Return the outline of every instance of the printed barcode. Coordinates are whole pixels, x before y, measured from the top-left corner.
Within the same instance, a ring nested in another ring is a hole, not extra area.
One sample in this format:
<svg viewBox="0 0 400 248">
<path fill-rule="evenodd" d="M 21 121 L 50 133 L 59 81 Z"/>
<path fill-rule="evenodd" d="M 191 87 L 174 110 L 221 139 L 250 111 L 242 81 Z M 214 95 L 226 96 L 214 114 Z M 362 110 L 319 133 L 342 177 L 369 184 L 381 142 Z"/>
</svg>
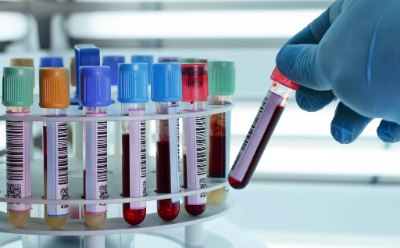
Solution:
<svg viewBox="0 0 400 248">
<path fill-rule="evenodd" d="M 235 160 L 231 170 L 233 171 L 235 168 L 247 146 L 253 134 L 254 130 L 256 127 L 259 121 L 259 119 L 264 110 L 267 103 L 269 99 L 269 94 L 267 94 L 267 95 L 264 99 L 254 120 L 248 133 L 242 145 L 238 155 Z"/>
<path fill-rule="evenodd" d="M 7 180 L 20 181 L 24 181 L 23 170 L 23 164 L 24 162 L 23 157 L 24 141 L 23 122 L 19 121 L 7 121 L 6 124 L 6 168 L 6 174 Z M 12 197 L 12 193 L 11 195 L 8 197 Z M 21 196 L 17 197 L 20 198 Z"/>
<path fill-rule="evenodd" d="M 146 191 L 146 156 L 147 158 L 146 149 L 146 122 L 144 121 L 140 121 L 140 143 L 141 149 L 140 147 L 141 157 L 141 163 L 140 161 L 141 167 L 141 178 L 143 179 L 142 186 L 142 194 L 143 196 L 147 194 Z"/>
<path fill-rule="evenodd" d="M 67 185 L 68 183 L 68 149 L 67 151 L 68 144 L 67 127 L 67 123 L 63 122 L 65 123 L 58 123 L 58 176 L 58 184 L 61 185 Z"/>
<path fill-rule="evenodd" d="M 98 122 L 97 125 L 97 182 L 107 182 L 107 122 Z"/>
<path fill-rule="evenodd" d="M 206 179 L 205 181 L 206 171 L 206 118 L 205 116 L 203 117 L 196 117 L 195 119 L 196 135 L 196 140 L 197 170 L 197 174 L 199 177 L 199 185 L 201 189 L 206 188 L 207 188 Z M 206 193 L 204 192 L 200 194 L 201 199 L 206 197 Z"/>
<path fill-rule="evenodd" d="M 177 144 L 176 143 L 177 147 L 177 164 L 178 172 L 178 176 L 179 178 L 180 170 L 180 137 L 179 132 L 180 134 L 179 129 L 179 121 L 176 121 L 176 126 L 177 130 L 176 134 Z"/>
</svg>

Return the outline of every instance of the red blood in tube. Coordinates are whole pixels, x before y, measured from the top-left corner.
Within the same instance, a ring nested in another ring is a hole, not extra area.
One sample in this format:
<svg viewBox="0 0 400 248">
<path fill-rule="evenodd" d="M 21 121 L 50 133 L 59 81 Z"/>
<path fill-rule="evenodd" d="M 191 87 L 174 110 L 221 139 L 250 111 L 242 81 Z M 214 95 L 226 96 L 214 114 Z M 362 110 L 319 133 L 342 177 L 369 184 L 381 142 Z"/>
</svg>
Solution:
<svg viewBox="0 0 400 248">
<path fill-rule="evenodd" d="M 130 155 L 129 142 L 129 134 L 122 134 L 122 158 L 123 156 L 122 163 L 122 179 L 123 189 L 122 194 L 125 198 L 130 196 L 130 177 L 129 179 L 130 171 L 130 158 L 129 153 Z M 146 208 L 138 209 L 130 209 L 130 203 L 123 203 L 123 217 L 126 222 L 132 225 L 136 225 L 141 223 L 145 219 L 146 213 Z"/>
<path fill-rule="evenodd" d="M 209 176 L 212 177 L 217 177 L 221 178 L 225 177 L 226 171 L 226 140 L 225 136 L 210 136 L 210 140 L 209 167 Z"/>
<path fill-rule="evenodd" d="M 170 156 L 169 141 L 157 141 L 156 164 L 157 189 L 157 193 L 171 193 L 171 185 L 170 162 Z M 171 199 L 166 199 L 162 200 L 158 200 L 157 204 L 157 208 L 158 214 L 163 220 L 169 221 L 174 219 L 178 216 L 180 209 L 180 204 L 179 200 L 173 203 Z"/>
<path fill-rule="evenodd" d="M 185 204 L 184 204 L 186 212 L 194 216 L 197 216 L 201 214 L 205 211 L 206 207 L 206 204 L 196 205 L 189 205 L 188 202 L 188 198 L 186 195 L 185 200 Z M 184 172 L 184 178 L 183 176 L 184 182 L 183 187 L 186 188 L 187 188 L 187 168 L 186 155 L 183 156 Z"/>
<path fill-rule="evenodd" d="M 242 189 L 247 185 L 251 178 L 266 147 L 282 114 L 285 108 L 281 106 L 277 106 L 265 131 L 258 146 L 247 170 L 242 181 L 241 182 L 231 177 L 228 178 L 229 183 L 233 188 L 238 189 Z"/>
</svg>

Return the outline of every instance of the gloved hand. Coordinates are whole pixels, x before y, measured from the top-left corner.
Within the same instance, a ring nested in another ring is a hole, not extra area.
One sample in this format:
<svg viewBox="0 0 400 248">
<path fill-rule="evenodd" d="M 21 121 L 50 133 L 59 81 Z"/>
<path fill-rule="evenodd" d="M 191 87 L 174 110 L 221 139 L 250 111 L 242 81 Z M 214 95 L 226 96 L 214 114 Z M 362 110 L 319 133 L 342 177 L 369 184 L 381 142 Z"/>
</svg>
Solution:
<svg viewBox="0 0 400 248">
<path fill-rule="evenodd" d="M 321 109 L 337 98 L 340 100 L 331 124 L 331 134 L 339 143 L 351 143 L 357 138 L 372 119 L 377 118 L 383 119 L 377 130 L 378 135 L 384 142 L 395 142 L 400 141 L 400 85 L 400 0 L 339 0 L 334 3 L 323 14 L 290 40 L 280 51 L 276 59 L 277 67 L 285 76 L 301 85 L 296 93 L 296 101 L 301 108 L 307 111 L 316 111 Z"/>
</svg>

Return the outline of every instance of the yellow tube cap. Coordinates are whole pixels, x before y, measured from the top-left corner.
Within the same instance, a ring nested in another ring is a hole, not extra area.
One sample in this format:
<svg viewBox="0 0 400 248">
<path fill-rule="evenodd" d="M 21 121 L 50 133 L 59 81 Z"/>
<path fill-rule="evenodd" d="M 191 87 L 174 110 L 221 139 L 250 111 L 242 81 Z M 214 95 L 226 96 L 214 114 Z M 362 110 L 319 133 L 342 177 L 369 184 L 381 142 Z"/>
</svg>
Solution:
<svg viewBox="0 0 400 248">
<path fill-rule="evenodd" d="M 34 67 L 34 62 L 32 58 L 12 58 L 10 62 L 10 66 L 19 66 L 30 67 Z"/>
<path fill-rule="evenodd" d="M 70 102 L 69 99 L 69 89 L 68 70 L 65 68 L 40 68 L 39 73 L 39 94 L 40 100 L 39 105 L 43 108 L 67 108 Z"/>
</svg>

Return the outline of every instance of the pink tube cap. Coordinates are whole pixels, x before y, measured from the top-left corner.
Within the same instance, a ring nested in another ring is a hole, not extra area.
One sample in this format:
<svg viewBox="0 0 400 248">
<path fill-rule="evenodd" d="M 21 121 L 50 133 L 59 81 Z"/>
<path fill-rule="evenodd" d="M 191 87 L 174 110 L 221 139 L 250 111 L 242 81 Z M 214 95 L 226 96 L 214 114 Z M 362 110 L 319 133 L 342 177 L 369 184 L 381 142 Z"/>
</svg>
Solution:
<svg viewBox="0 0 400 248">
<path fill-rule="evenodd" d="M 275 68 L 272 73 L 270 77 L 272 80 L 280 83 L 294 90 L 296 90 L 298 88 L 298 84 L 292 81 L 287 78 L 275 67 Z"/>
</svg>

